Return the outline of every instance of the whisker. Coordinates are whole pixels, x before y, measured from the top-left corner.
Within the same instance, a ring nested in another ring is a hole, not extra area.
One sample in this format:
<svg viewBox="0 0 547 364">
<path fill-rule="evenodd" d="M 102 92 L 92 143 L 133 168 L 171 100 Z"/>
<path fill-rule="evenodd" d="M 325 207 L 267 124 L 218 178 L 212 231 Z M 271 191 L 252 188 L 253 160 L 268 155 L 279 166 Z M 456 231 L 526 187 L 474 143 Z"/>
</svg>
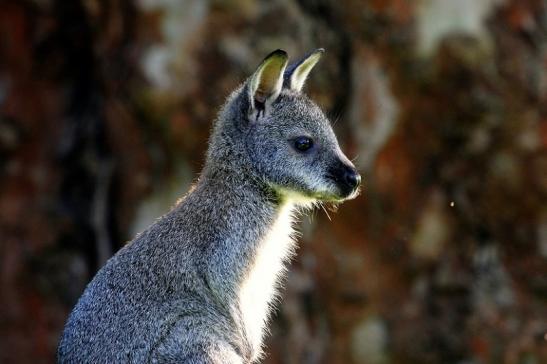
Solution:
<svg viewBox="0 0 547 364">
<path fill-rule="evenodd" d="M 338 114 L 334 119 L 333 123 L 332 123 L 334 127 L 341 119 L 341 115 L 339 112 Z"/>
<path fill-rule="evenodd" d="M 333 221 L 332 220 L 330 216 L 325 208 L 323 204 L 320 204 L 320 206 L 325 213 L 329 220 L 329 221 Z"/>
<path fill-rule="evenodd" d="M 316 217 L 316 213 L 317 214 L 315 209 L 309 214 L 308 215 L 308 221 L 312 224 Z"/>
<path fill-rule="evenodd" d="M 336 213 L 338 209 L 339 205 L 338 203 L 333 202 L 328 204 L 328 207 L 331 212 Z"/>
<path fill-rule="evenodd" d="M 334 110 L 336 111 L 331 111 L 327 113 L 327 116 L 330 121 L 331 121 L 331 125 L 334 126 L 342 119 L 342 112 L 339 110 Z"/>
</svg>

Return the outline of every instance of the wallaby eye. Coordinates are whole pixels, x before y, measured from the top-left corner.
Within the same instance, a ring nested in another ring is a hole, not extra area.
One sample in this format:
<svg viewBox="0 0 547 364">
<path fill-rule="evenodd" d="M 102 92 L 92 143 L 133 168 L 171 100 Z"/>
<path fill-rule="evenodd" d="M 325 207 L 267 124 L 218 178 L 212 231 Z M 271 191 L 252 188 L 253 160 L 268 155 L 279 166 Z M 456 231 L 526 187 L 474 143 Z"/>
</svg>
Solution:
<svg viewBox="0 0 547 364">
<path fill-rule="evenodd" d="M 302 136 L 303 137 L 299 137 L 294 140 L 294 147 L 299 151 L 304 152 L 310 149 L 313 145 L 313 141 L 311 138 Z"/>
</svg>

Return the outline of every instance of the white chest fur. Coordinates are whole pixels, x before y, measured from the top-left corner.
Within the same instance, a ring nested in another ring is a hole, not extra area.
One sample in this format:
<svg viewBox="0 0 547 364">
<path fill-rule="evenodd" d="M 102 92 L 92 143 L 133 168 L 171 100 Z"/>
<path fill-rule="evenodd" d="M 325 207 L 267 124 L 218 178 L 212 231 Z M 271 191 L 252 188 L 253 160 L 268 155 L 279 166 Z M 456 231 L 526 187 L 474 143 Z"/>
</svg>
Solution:
<svg viewBox="0 0 547 364">
<path fill-rule="evenodd" d="M 267 234 L 262 240 L 257 254 L 249 272 L 242 284 L 239 293 L 240 306 L 243 317 L 246 333 L 258 355 L 260 351 L 263 334 L 269 316 L 270 306 L 278 290 L 278 281 L 286 270 L 285 263 L 293 253 L 295 244 L 291 236 L 293 219 L 292 215 L 294 206 L 292 203 L 287 203 L 282 208 L 275 222 Z"/>
</svg>

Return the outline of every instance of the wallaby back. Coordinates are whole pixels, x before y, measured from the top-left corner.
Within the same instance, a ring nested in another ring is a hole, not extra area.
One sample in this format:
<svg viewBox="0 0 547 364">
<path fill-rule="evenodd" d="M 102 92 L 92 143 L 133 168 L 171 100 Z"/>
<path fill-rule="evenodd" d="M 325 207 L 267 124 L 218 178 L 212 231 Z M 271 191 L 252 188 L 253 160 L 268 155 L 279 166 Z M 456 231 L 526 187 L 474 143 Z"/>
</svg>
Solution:
<svg viewBox="0 0 547 364">
<path fill-rule="evenodd" d="M 59 363 L 115 363 L 119 362 L 188 363 L 250 363 L 260 359 L 262 342 L 272 302 L 287 261 L 294 253 L 295 245 L 292 235 L 295 210 L 325 201 L 340 202 L 357 194 L 359 175 L 340 149 L 328 121 L 318 107 L 301 92 L 305 79 L 322 54 L 322 50 L 315 51 L 289 67 L 286 53 L 279 50 L 269 54 L 246 83 L 233 92 L 220 112 L 210 141 L 205 166 L 191 192 L 169 212 L 112 257 L 90 283 L 68 319 L 58 350 Z"/>
</svg>

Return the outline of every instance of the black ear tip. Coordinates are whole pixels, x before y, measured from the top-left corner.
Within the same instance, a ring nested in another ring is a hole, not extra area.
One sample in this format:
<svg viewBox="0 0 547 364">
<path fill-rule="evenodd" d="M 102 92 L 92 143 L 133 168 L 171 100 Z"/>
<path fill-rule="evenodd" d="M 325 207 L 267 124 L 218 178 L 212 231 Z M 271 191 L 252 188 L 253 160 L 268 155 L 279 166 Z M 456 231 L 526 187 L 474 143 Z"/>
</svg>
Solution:
<svg viewBox="0 0 547 364">
<path fill-rule="evenodd" d="M 266 56 L 265 59 L 267 59 L 271 57 L 277 57 L 288 58 L 288 56 L 287 52 L 281 49 L 276 49 L 278 50 L 275 50 Z"/>
</svg>

